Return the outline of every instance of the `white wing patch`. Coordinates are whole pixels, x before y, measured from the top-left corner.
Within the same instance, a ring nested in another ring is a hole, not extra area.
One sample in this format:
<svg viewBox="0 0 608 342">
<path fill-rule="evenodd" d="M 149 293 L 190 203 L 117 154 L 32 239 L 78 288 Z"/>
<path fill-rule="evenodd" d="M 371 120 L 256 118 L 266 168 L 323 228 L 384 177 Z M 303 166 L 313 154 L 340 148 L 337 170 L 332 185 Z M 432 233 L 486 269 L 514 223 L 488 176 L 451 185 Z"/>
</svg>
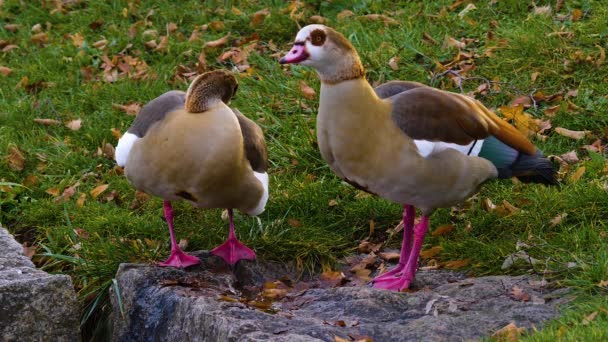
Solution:
<svg viewBox="0 0 608 342">
<path fill-rule="evenodd" d="M 119 166 L 123 167 L 126 165 L 130 151 L 133 145 L 139 138 L 137 135 L 127 132 L 120 138 L 116 147 L 115 152 L 115 159 L 118 165 Z"/>
<path fill-rule="evenodd" d="M 269 180 L 267 172 L 259 173 L 254 171 L 254 176 L 262 183 L 264 190 L 263 194 L 256 208 L 246 213 L 252 216 L 256 216 L 260 214 L 265 210 L 265 206 L 269 197 Z"/>
<path fill-rule="evenodd" d="M 452 143 L 439 142 L 435 142 L 424 140 L 414 140 L 417 147 L 421 156 L 425 158 L 431 154 L 439 152 L 449 148 L 454 149 L 465 155 L 477 156 L 481 149 L 483 144 L 483 140 L 478 140 L 471 143 L 467 145 L 460 145 Z"/>
</svg>

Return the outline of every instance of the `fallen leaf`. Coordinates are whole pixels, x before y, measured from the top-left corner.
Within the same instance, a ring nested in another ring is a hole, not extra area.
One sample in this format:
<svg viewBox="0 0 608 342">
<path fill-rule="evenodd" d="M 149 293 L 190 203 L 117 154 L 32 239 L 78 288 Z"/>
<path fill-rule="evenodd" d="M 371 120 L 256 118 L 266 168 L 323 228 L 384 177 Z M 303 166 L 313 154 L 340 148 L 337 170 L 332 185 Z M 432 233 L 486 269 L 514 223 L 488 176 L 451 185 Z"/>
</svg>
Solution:
<svg viewBox="0 0 608 342">
<path fill-rule="evenodd" d="M 398 261 L 400 258 L 400 253 L 396 252 L 382 252 L 380 253 L 379 254 L 380 258 L 386 261 L 390 261 L 388 262 L 394 261 Z"/>
<path fill-rule="evenodd" d="M 27 187 L 32 187 L 36 186 L 39 182 L 38 177 L 35 175 L 29 175 L 23 180 L 22 184 Z"/>
<path fill-rule="evenodd" d="M 34 43 L 40 46 L 41 46 L 48 42 L 48 37 L 47 33 L 43 32 L 39 32 L 41 33 L 37 33 L 31 36 L 30 40 Z"/>
<path fill-rule="evenodd" d="M 66 123 L 65 126 L 70 129 L 76 131 L 80 129 L 82 125 L 82 120 L 80 119 L 74 119 L 76 120 L 72 120 Z"/>
<path fill-rule="evenodd" d="M 61 122 L 57 120 L 53 119 L 46 119 L 40 118 L 36 118 L 35 117 L 34 122 L 37 123 L 50 126 L 51 125 L 56 125 L 61 124 Z"/>
<path fill-rule="evenodd" d="M 328 202 L 328 206 L 333 207 L 333 206 L 337 206 L 338 205 L 338 201 L 334 199 L 333 199 Z"/>
<path fill-rule="evenodd" d="M 17 147 L 12 145 L 9 149 L 9 153 L 5 158 L 8 164 L 9 168 L 15 171 L 22 171 L 24 168 L 26 160 L 24 156 L 22 151 Z"/>
<path fill-rule="evenodd" d="M 38 33 L 42 31 L 42 25 L 40 23 L 36 23 L 38 24 L 33 25 L 31 29 L 31 32 L 34 33 Z"/>
<path fill-rule="evenodd" d="M 582 176 L 585 172 L 586 170 L 585 166 L 581 166 L 569 177 L 569 181 L 573 183 L 579 181 Z"/>
<path fill-rule="evenodd" d="M 163 52 L 167 51 L 169 42 L 169 36 L 167 35 L 165 35 L 160 37 L 160 41 L 157 46 L 154 47 L 155 52 L 156 51 Z"/>
<path fill-rule="evenodd" d="M 61 195 L 62 196 L 56 197 L 56 198 L 54 202 L 57 203 L 68 201 L 76 192 L 77 187 L 80 185 L 80 182 L 76 182 L 76 183 L 72 185 L 65 188 Z"/>
<path fill-rule="evenodd" d="M 482 201 L 482 205 L 485 210 L 489 212 L 493 211 L 496 209 L 496 205 L 492 202 L 490 198 L 484 198 Z"/>
<path fill-rule="evenodd" d="M 72 44 L 77 47 L 81 49 L 84 43 L 84 38 L 80 33 L 76 33 L 74 34 L 69 36 L 72 41 Z"/>
<path fill-rule="evenodd" d="M 54 197 L 56 197 L 60 195 L 60 191 L 57 187 L 53 187 L 46 190 L 45 189 L 45 193 L 46 193 Z"/>
<path fill-rule="evenodd" d="M 463 260 L 455 260 L 446 262 L 443 266 L 446 268 L 451 269 L 458 269 L 466 266 L 470 264 L 470 260 L 469 259 L 465 259 Z"/>
<path fill-rule="evenodd" d="M 518 208 L 512 205 L 512 204 L 505 200 L 504 199 L 502 205 L 510 215 L 511 214 L 521 211 L 522 210 Z"/>
<path fill-rule="evenodd" d="M 265 19 L 270 13 L 270 12 L 269 8 L 265 8 L 254 13 L 252 18 L 250 24 L 253 27 L 257 26 L 263 23 Z"/>
<path fill-rule="evenodd" d="M 584 318 L 582 322 L 583 325 L 587 325 L 593 321 L 596 317 L 598 313 L 596 310 L 589 315 Z"/>
<path fill-rule="evenodd" d="M 554 117 L 559 109 L 561 108 L 561 105 L 557 104 L 559 105 L 552 106 L 545 109 L 544 110 L 544 114 L 549 117 Z"/>
<path fill-rule="evenodd" d="M 392 70 L 398 70 L 398 63 L 400 59 L 399 57 L 391 57 L 388 63 Z"/>
<path fill-rule="evenodd" d="M 8 76 L 12 73 L 12 69 L 4 66 L 0 66 L 0 73 L 4 75 L 4 76 Z"/>
<path fill-rule="evenodd" d="M 513 286 L 510 293 L 510 297 L 515 300 L 525 302 L 530 300 L 530 295 L 524 291 L 521 287 L 517 286 Z"/>
<path fill-rule="evenodd" d="M 342 11 L 338 13 L 336 17 L 338 21 L 349 17 L 354 16 L 354 12 L 353 12 L 349 10 L 342 10 Z"/>
<path fill-rule="evenodd" d="M 4 27 L 6 30 L 12 33 L 14 33 L 19 29 L 19 25 L 17 24 L 5 24 Z"/>
<path fill-rule="evenodd" d="M 374 253 L 378 252 L 382 245 L 382 243 L 372 243 L 368 241 L 364 240 L 362 241 L 361 241 L 358 247 L 358 252 L 361 253 L 367 253 L 374 252 Z"/>
<path fill-rule="evenodd" d="M 597 67 L 600 67 L 604 62 L 606 58 L 606 56 L 605 49 L 602 47 L 598 45 L 595 46 L 600 50 L 599 56 L 596 61 L 595 64 Z"/>
<path fill-rule="evenodd" d="M 543 16 L 551 16 L 552 10 L 550 5 L 545 5 L 547 6 L 541 6 L 537 7 L 535 6 L 533 11 L 534 15 Z"/>
<path fill-rule="evenodd" d="M 460 41 L 450 36 L 447 36 L 444 42 L 443 48 L 450 47 L 455 47 L 459 49 L 463 49 L 466 47 L 466 43 Z"/>
<path fill-rule="evenodd" d="M 535 82 L 538 77 L 540 74 L 540 72 L 533 72 L 531 75 L 531 81 L 534 82 Z"/>
<path fill-rule="evenodd" d="M 445 235 L 454 230 L 455 229 L 454 225 L 450 224 L 445 224 L 436 228 L 431 232 L 431 236 L 434 237 L 438 236 Z"/>
<path fill-rule="evenodd" d="M 601 280 L 598 284 L 599 287 L 604 287 L 608 288 L 608 280 Z"/>
<path fill-rule="evenodd" d="M 503 341 L 512 342 L 516 342 L 521 334 L 525 331 L 525 328 L 521 328 L 517 327 L 515 323 L 512 322 L 500 329 L 493 334 L 491 336 Z"/>
<path fill-rule="evenodd" d="M 137 103 L 131 103 L 126 105 L 114 104 L 113 102 L 112 107 L 123 111 L 127 114 L 130 115 L 135 115 L 135 116 L 139 113 L 141 109 L 141 105 Z"/>
<path fill-rule="evenodd" d="M 310 23 L 311 22 L 317 24 L 324 24 L 327 22 L 327 18 L 323 17 L 319 15 L 314 15 L 309 18 Z"/>
<path fill-rule="evenodd" d="M 309 86 L 302 80 L 299 83 L 301 92 L 304 97 L 310 100 L 311 100 L 315 99 L 316 95 L 316 93 L 314 89 Z"/>
<path fill-rule="evenodd" d="M 113 137 L 117 140 L 121 138 L 122 134 L 120 130 L 116 128 L 111 128 L 111 133 Z"/>
<path fill-rule="evenodd" d="M 562 160 L 570 164 L 573 164 L 579 162 L 579 159 L 575 150 L 572 150 L 572 151 L 565 153 L 559 156 Z"/>
<path fill-rule="evenodd" d="M 458 17 L 462 18 L 468 14 L 471 11 L 477 8 L 474 4 L 470 3 L 462 10 L 462 11 L 458 13 Z"/>
<path fill-rule="evenodd" d="M 82 208 L 84 205 L 86 198 L 86 193 L 81 193 L 79 197 L 76 202 L 76 205 L 80 208 Z"/>
<path fill-rule="evenodd" d="M 228 41 L 230 37 L 231 34 L 229 33 L 226 35 L 216 40 L 205 43 L 204 47 L 208 47 L 213 48 L 219 47 L 225 45 Z"/>
<path fill-rule="evenodd" d="M 103 39 L 97 41 L 92 44 L 93 46 L 94 47 L 100 50 L 103 50 L 107 45 L 109 40 Z"/>
<path fill-rule="evenodd" d="M 550 224 L 551 226 L 555 226 L 559 224 L 563 221 L 563 219 L 567 217 L 568 214 L 566 213 L 561 213 L 554 218 L 550 220 Z"/>
<path fill-rule="evenodd" d="M 372 252 L 360 260 L 357 264 L 353 265 L 350 269 L 350 271 L 354 273 L 358 270 L 366 269 L 369 268 L 374 265 L 377 259 L 376 253 Z"/>
<path fill-rule="evenodd" d="M 166 27 L 167 32 L 171 33 L 175 32 L 178 28 L 177 24 L 171 22 L 167 24 Z"/>
<path fill-rule="evenodd" d="M 425 32 L 423 32 L 423 40 L 432 44 L 433 45 L 437 45 L 440 43 L 432 37 L 429 33 Z"/>
<path fill-rule="evenodd" d="M 30 245 L 26 242 L 27 243 L 22 244 L 23 251 L 22 252 L 23 255 L 30 259 L 34 256 L 38 247 L 36 246 L 28 246 Z"/>
<path fill-rule="evenodd" d="M 591 133 L 591 131 L 583 130 L 585 131 L 575 131 L 560 127 L 555 127 L 555 132 L 563 136 L 564 136 L 577 140 L 579 140 L 583 138 Z"/>
<path fill-rule="evenodd" d="M 434 246 L 430 248 L 422 251 L 420 253 L 420 257 L 423 259 L 428 259 L 432 258 L 441 252 L 444 249 L 440 246 Z"/>
<path fill-rule="evenodd" d="M 336 335 L 334 337 L 334 342 L 349 342 L 352 340 L 348 339 L 342 338 Z"/>
<path fill-rule="evenodd" d="M 367 14 L 369 15 L 365 15 L 361 16 L 361 18 L 374 21 L 377 20 L 382 20 L 385 26 L 392 25 L 398 25 L 399 23 L 398 21 L 385 15 L 381 14 Z"/>
<path fill-rule="evenodd" d="M 583 14 L 582 10 L 580 9 L 574 9 L 571 14 L 571 17 L 572 21 L 576 21 L 580 20 Z"/>
<path fill-rule="evenodd" d="M 103 184 L 96 187 L 88 193 L 95 199 L 96 198 L 102 193 L 109 187 L 109 184 Z"/>
<path fill-rule="evenodd" d="M 296 219 L 291 218 L 287 220 L 288 224 L 293 227 L 296 228 L 302 227 L 303 225 L 300 221 Z"/>
</svg>

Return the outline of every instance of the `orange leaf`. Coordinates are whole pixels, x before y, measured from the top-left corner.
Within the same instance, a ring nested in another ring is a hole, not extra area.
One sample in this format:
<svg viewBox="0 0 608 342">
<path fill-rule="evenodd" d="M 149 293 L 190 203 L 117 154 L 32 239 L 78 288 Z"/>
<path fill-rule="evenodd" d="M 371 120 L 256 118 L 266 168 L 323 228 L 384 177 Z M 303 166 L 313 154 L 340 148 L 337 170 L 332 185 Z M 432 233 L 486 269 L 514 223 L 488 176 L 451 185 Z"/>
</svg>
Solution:
<svg viewBox="0 0 608 342">
<path fill-rule="evenodd" d="M 116 128 L 112 128 L 110 129 L 113 137 L 117 139 L 117 140 L 121 138 L 122 134 L 120 130 Z"/>
<path fill-rule="evenodd" d="M 470 260 L 469 259 L 465 259 L 463 260 L 459 260 L 449 261 L 444 264 L 444 267 L 450 269 L 458 269 L 466 266 L 470 264 Z"/>
<path fill-rule="evenodd" d="M 76 205 L 81 208 L 83 207 L 86 199 L 86 195 L 85 193 L 81 193 L 79 197 L 76 202 Z"/>
<path fill-rule="evenodd" d="M 440 246 L 434 246 L 429 249 L 421 251 L 420 253 L 420 257 L 424 259 L 428 259 L 432 258 L 441 252 L 444 249 Z"/>
<path fill-rule="evenodd" d="M 74 34 L 69 36 L 72 41 L 73 45 L 79 48 L 80 48 L 83 46 L 84 42 L 84 38 L 80 33 L 76 33 Z"/>
<path fill-rule="evenodd" d="M 263 23 L 265 19 L 270 13 L 270 12 L 269 8 L 266 8 L 259 11 L 255 12 L 252 18 L 250 25 L 253 27 L 257 26 Z"/>
<path fill-rule="evenodd" d="M 447 234 L 456 228 L 451 224 L 446 224 L 439 227 L 438 227 L 431 232 L 431 236 L 434 237 Z"/>
<path fill-rule="evenodd" d="M 569 177 L 569 181 L 573 183 L 579 181 L 582 176 L 585 172 L 586 170 L 585 166 L 581 166 Z"/>
<path fill-rule="evenodd" d="M 572 21 L 576 21 L 580 20 L 583 14 L 582 10 L 578 9 L 574 9 L 571 15 Z"/>
<path fill-rule="evenodd" d="M 109 187 L 109 184 L 104 184 L 98 186 L 89 192 L 92 197 L 95 198 L 96 198 L 102 193 Z"/>
<path fill-rule="evenodd" d="M 60 190 L 56 187 L 52 187 L 54 188 L 50 188 L 45 191 L 48 194 L 53 195 L 51 196 L 56 197 L 60 195 Z"/>
</svg>

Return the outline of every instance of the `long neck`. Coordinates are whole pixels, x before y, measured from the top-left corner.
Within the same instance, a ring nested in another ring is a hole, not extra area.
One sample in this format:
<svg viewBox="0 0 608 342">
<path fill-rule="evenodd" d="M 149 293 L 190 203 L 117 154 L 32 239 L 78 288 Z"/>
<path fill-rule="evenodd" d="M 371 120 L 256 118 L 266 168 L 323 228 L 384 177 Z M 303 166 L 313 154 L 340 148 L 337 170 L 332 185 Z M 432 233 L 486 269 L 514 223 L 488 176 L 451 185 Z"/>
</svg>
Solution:
<svg viewBox="0 0 608 342">
<path fill-rule="evenodd" d="M 345 81 L 362 78 L 364 79 L 365 75 L 365 70 L 356 52 L 344 55 L 339 58 L 340 62 L 336 64 L 328 64 L 318 67 L 317 68 L 317 72 L 322 82 L 326 84 L 336 84 Z"/>
</svg>

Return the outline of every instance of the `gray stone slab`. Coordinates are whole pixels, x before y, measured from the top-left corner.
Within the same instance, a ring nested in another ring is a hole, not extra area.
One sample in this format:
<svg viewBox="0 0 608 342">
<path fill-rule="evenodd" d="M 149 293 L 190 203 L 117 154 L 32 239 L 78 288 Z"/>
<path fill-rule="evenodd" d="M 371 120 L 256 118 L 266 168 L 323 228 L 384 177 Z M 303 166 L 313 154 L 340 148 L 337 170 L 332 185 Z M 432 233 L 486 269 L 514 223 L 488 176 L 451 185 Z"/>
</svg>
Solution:
<svg viewBox="0 0 608 342">
<path fill-rule="evenodd" d="M 22 246 L 4 229 L 0 227 L 0 341 L 80 341 L 79 324 L 79 311 L 75 293 L 70 277 L 66 275 L 52 275 L 35 268 L 34 264 L 26 257 L 22 255 Z"/>
<path fill-rule="evenodd" d="M 310 288 L 300 291 L 294 291 L 266 306 L 252 305 L 251 298 L 266 280 L 274 280 L 288 273 L 283 269 L 277 271 L 273 265 L 243 261 L 232 270 L 218 258 L 199 251 L 202 265 L 186 270 L 159 267 L 152 265 L 122 264 L 117 274 L 120 294 L 113 293 L 113 341 L 334 341 L 335 336 L 347 339 L 369 336 L 375 341 L 458 341 L 483 338 L 514 321 L 518 327 L 538 327 L 558 314 L 558 304 L 566 301 L 563 289 L 540 288 L 533 278 L 525 276 L 514 277 L 504 276 L 467 278 L 460 274 L 447 271 L 419 272 L 415 286 L 419 289 L 410 293 L 398 293 L 374 289 L 368 286 L 348 286 L 332 288 Z M 520 287 L 529 299 L 513 298 L 513 287 Z"/>
</svg>

